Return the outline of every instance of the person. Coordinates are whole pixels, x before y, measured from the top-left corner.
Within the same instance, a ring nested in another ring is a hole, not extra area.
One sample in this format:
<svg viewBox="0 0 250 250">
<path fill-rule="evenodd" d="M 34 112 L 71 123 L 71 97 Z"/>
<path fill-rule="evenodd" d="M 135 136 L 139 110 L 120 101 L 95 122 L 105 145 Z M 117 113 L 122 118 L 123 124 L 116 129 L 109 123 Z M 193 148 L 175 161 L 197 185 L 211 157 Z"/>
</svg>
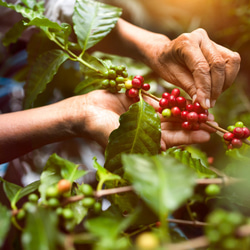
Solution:
<svg viewBox="0 0 250 250">
<path fill-rule="evenodd" d="M 214 106 L 217 99 L 221 93 L 231 86 L 240 68 L 240 55 L 210 40 L 205 30 L 201 29 L 194 30 L 193 32 L 181 35 L 175 39 L 171 40 L 165 35 L 152 32 L 132 24 L 120 18 L 115 27 L 106 37 L 92 49 L 105 52 L 130 57 L 145 63 L 164 79 L 181 88 L 189 94 L 193 101 L 198 101 L 206 110 Z M 107 144 L 110 133 L 119 126 L 119 116 L 126 111 L 133 102 L 123 94 L 111 94 L 104 90 L 97 90 L 84 95 L 71 97 L 47 106 L 0 115 L 1 128 L 0 133 L 0 163 L 6 162 L 45 145 L 75 137 L 89 137 L 105 147 Z M 162 118 L 161 148 L 164 150 L 171 146 L 207 142 L 210 138 L 210 133 L 215 131 L 205 126 L 196 131 L 182 131 L 180 123 L 168 122 Z M 145 98 L 156 110 L 158 106 L 156 101 Z M 51 1 L 56 5 L 56 1 Z"/>
</svg>

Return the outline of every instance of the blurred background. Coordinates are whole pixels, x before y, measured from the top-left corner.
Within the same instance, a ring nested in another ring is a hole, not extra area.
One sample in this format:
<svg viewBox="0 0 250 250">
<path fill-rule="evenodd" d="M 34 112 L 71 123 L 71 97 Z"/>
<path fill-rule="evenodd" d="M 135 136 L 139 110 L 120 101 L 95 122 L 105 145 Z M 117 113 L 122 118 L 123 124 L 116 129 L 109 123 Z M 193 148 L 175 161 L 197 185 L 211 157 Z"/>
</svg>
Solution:
<svg viewBox="0 0 250 250">
<path fill-rule="evenodd" d="M 217 43 L 240 53 L 242 59 L 240 72 L 234 84 L 231 88 L 221 95 L 214 108 L 209 111 L 215 115 L 215 119 L 221 127 L 225 128 L 239 120 L 243 121 L 246 126 L 250 127 L 250 104 L 249 100 L 250 86 L 250 59 L 249 55 L 250 49 L 250 2 L 246 0 L 202 0 L 191 0 L 187 1 L 179 0 L 128 0 L 124 1 L 118 0 L 101 0 L 103 2 L 123 8 L 123 18 L 139 26 L 152 31 L 162 33 L 168 35 L 172 40 L 184 32 L 190 32 L 198 28 L 202 28 L 206 30 L 210 38 Z M 24 95 L 23 88 L 24 83 L 23 78 L 27 61 L 27 55 L 26 53 L 27 43 L 21 40 L 7 48 L 0 44 L 0 113 L 16 111 L 22 109 L 22 99 Z M 87 141 L 83 143 L 78 140 L 64 142 L 63 144 L 49 145 L 49 146 L 31 153 L 21 158 L 15 160 L 8 164 L 17 172 L 22 172 L 22 175 L 32 173 L 34 178 L 39 177 L 33 173 L 39 172 L 44 165 L 47 158 L 54 151 L 60 152 L 60 155 L 87 166 L 92 163 L 88 159 L 92 159 L 92 156 L 97 156 L 101 164 L 103 161 L 103 156 L 101 151 L 96 144 Z M 38 101 L 41 105 L 44 103 L 43 98 L 50 95 L 50 100 L 56 101 L 61 98 L 65 98 L 73 94 L 74 84 L 78 83 L 79 77 L 74 70 L 74 66 L 65 63 L 63 72 L 55 77 L 45 93 Z M 225 149 L 221 140 L 218 136 L 214 135 L 209 143 L 202 145 L 196 145 L 201 149 L 210 157 L 214 159 L 213 164 L 218 168 L 223 168 L 226 160 L 225 155 Z M 5 165 L 0 168 L 0 171 L 5 172 L 10 175 L 12 171 Z M 137 61 L 128 66 L 133 70 L 137 70 Z M 18 184 L 20 177 L 18 174 L 11 177 L 17 180 L 10 180 Z M 4 36 L 0 33 L 0 39 Z M 27 182 L 24 177 L 23 182 Z"/>
</svg>

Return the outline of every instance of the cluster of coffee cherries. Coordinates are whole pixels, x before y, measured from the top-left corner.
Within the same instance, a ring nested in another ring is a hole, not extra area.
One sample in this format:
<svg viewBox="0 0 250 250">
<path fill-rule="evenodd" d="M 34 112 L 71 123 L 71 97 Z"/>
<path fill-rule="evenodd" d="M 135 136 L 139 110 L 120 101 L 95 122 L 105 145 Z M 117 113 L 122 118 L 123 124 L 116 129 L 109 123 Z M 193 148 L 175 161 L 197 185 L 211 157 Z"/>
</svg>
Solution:
<svg viewBox="0 0 250 250">
<path fill-rule="evenodd" d="M 197 130 L 200 128 L 200 124 L 206 122 L 208 119 L 208 110 L 203 109 L 200 104 L 196 102 L 192 104 L 188 104 L 186 98 L 180 96 L 180 91 L 178 88 L 174 88 L 171 92 L 172 93 L 165 92 L 163 93 L 161 98 L 159 102 L 159 106 L 158 112 L 162 114 L 163 117 L 168 118 L 173 117 L 181 119 L 182 123 L 182 128 L 186 130 Z"/>
<path fill-rule="evenodd" d="M 150 89 L 150 85 L 148 83 L 144 83 L 144 79 L 143 76 L 139 75 L 135 75 L 132 80 L 130 80 L 128 79 L 125 83 L 126 92 L 125 92 L 127 97 L 132 98 L 136 101 L 138 100 L 139 92 L 140 88 L 141 89 L 145 91 L 148 91 Z"/>
<path fill-rule="evenodd" d="M 101 84 L 104 89 L 108 89 L 111 93 L 116 93 L 121 90 L 128 76 L 128 73 L 126 69 L 126 66 L 122 65 L 117 66 L 113 65 L 111 65 L 106 71 L 102 73 L 102 77 L 104 78 L 101 82 Z"/>
<path fill-rule="evenodd" d="M 229 131 L 225 133 L 224 132 L 223 138 L 226 144 L 228 149 L 239 148 L 242 146 L 242 139 L 247 139 L 250 135 L 250 130 L 246 127 L 245 127 L 243 122 L 239 121 L 232 125 L 228 126 L 227 130 Z"/>
</svg>

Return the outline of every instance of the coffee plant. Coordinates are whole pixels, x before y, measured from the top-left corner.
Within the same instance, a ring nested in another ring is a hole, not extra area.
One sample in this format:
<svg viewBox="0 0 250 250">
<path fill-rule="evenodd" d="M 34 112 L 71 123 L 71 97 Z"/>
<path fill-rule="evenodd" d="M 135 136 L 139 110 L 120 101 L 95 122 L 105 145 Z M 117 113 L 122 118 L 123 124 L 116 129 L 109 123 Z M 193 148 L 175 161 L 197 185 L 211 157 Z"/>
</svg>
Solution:
<svg viewBox="0 0 250 250">
<path fill-rule="evenodd" d="M 183 91 L 170 85 L 161 85 L 159 79 L 145 67 L 133 62 L 127 58 L 120 58 L 100 53 L 89 54 L 88 50 L 100 41 L 112 30 L 121 14 L 121 9 L 94 1 L 76 0 L 72 22 L 59 24 L 48 19 L 44 14 L 43 1 L 23 0 L 21 4 L 11 4 L 0 0 L 0 5 L 20 13 L 24 18 L 12 27 L 3 39 L 5 47 L 17 41 L 23 31 L 32 26 L 41 31 L 33 35 L 27 46 L 28 57 L 24 107 L 26 109 L 49 103 L 51 94 L 41 95 L 48 92 L 51 83 L 61 71 L 67 70 L 67 63 L 74 65 L 75 82 L 72 94 L 84 94 L 99 89 L 104 89 L 114 94 L 121 93 L 132 99 L 133 103 L 127 112 L 121 115 L 119 127 L 111 133 L 105 152 L 105 162 L 103 167 L 94 156 L 93 165 L 96 171 L 96 181 L 93 185 L 81 180 L 90 173 L 80 168 L 81 163 L 74 163 L 54 153 L 49 158 L 40 175 L 40 179 L 25 186 L 20 186 L 0 177 L 1 184 L 10 205 L 0 204 L 0 247 L 11 249 L 171 249 L 250 249 L 249 237 L 250 233 L 249 180 L 249 129 L 240 121 L 235 121 L 225 129 L 214 125 L 208 120 L 209 111 L 202 108 L 198 102 L 192 103 Z M 213 128 L 221 141 L 220 146 L 228 159 L 222 168 L 214 168 L 213 161 L 201 148 L 193 146 L 172 147 L 161 153 L 160 149 L 161 127 L 160 116 L 167 120 L 175 119 L 181 123 L 184 130 L 197 130 L 204 124 Z M 160 103 L 157 111 L 145 101 L 144 97 L 154 99 Z M 74 31 L 77 40 L 71 39 Z"/>
</svg>

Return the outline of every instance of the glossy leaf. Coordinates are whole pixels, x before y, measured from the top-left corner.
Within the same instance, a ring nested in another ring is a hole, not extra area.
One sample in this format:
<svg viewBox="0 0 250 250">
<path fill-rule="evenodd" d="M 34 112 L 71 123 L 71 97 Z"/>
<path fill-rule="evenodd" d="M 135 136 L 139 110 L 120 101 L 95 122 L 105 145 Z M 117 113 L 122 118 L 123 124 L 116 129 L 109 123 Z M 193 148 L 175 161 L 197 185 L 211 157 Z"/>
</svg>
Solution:
<svg viewBox="0 0 250 250">
<path fill-rule="evenodd" d="M 74 29 L 77 36 L 78 42 L 82 49 L 84 51 L 90 48 L 96 44 L 100 41 L 112 30 L 121 14 L 121 9 L 101 3 L 96 1 L 90 0 L 77 0 L 75 4 L 75 10 L 73 15 Z"/>
<path fill-rule="evenodd" d="M 189 151 L 176 148 L 170 148 L 164 153 L 162 154 L 168 154 L 174 157 L 187 166 L 195 170 L 196 173 L 199 178 L 214 178 L 218 175 L 206 166 L 200 158 L 196 158 L 192 156 L 192 155 Z"/>
<path fill-rule="evenodd" d="M 134 155 L 124 155 L 122 157 L 122 161 L 124 165 L 125 173 L 124 177 L 130 181 L 134 187 L 135 190 L 142 198 L 161 218 L 180 207 L 186 200 L 192 196 L 196 178 L 194 171 L 170 156 L 154 155 L 156 156 Z"/>
<path fill-rule="evenodd" d="M 32 213 L 28 213 L 27 219 L 26 221 L 26 225 L 21 238 L 23 247 L 27 250 L 42 250 L 47 249 L 54 250 L 58 249 L 61 242 L 62 238 L 60 240 L 60 233 L 59 233 L 57 216 L 49 210 L 41 207 Z"/>
<path fill-rule="evenodd" d="M 78 84 L 75 89 L 74 92 L 79 95 L 81 94 L 85 94 L 92 91 L 103 88 L 102 87 L 102 82 L 100 82 L 104 79 L 99 78 L 95 78 L 89 77 L 85 79 Z"/>
<path fill-rule="evenodd" d="M 0 202 L 0 223 L 1 227 L 0 228 L 0 246 L 1 248 L 5 240 L 5 238 L 10 228 L 11 224 L 11 211 L 6 208 L 8 207 L 3 206 Z"/>
<path fill-rule="evenodd" d="M 159 153 L 160 147 L 161 128 L 160 127 L 160 119 L 155 111 L 152 106 L 147 103 L 141 98 L 139 102 L 133 104 L 127 112 L 120 116 L 120 125 L 118 129 L 114 130 L 111 134 L 109 139 L 109 143 L 106 149 L 105 156 L 106 157 L 105 168 L 112 172 L 121 168 L 121 156 L 123 153 L 132 154 L 137 154 L 154 155 Z"/>
<path fill-rule="evenodd" d="M 16 203 L 23 197 L 37 190 L 39 185 L 40 185 L 40 181 L 36 181 L 24 187 L 22 187 L 13 183 L 7 181 L 0 177 L 0 180 L 4 183 L 3 186 L 5 193 L 11 204 L 12 209 L 16 209 Z"/>
<path fill-rule="evenodd" d="M 78 179 L 87 173 L 86 171 L 82 170 L 78 170 L 79 165 L 77 165 L 67 160 L 60 157 L 56 154 L 52 154 L 54 155 L 51 155 L 47 162 L 43 172 L 42 173 L 40 178 L 41 182 L 41 184 L 39 187 L 39 191 L 41 195 L 42 200 L 45 201 L 46 193 L 47 188 L 52 185 L 57 183 L 60 179 L 66 179 L 70 181 L 71 182 Z"/>
<path fill-rule="evenodd" d="M 58 69 L 61 65 L 64 62 L 69 58 L 68 54 L 61 50 L 54 49 L 46 52 L 39 56 L 32 66 L 31 67 L 29 75 L 27 81 L 25 90 L 26 96 L 24 103 L 24 108 L 30 108 L 33 106 L 34 102 L 39 94 L 43 92 L 46 87 L 47 84 L 51 81 L 53 77 L 57 72 Z"/>
</svg>

